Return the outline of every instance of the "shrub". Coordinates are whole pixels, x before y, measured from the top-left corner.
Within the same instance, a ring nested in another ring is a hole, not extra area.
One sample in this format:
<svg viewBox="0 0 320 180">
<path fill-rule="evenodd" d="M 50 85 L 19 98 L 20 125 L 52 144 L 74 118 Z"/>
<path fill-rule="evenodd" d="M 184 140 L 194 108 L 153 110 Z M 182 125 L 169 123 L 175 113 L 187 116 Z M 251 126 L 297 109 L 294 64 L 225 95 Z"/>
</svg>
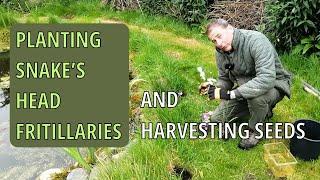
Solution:
<svg viewBox="0 0 320 180">
<path fill-rule="evenodd" d="M 77 0 L 51 0 L 52 1 L 61 5 L 65 7 L 67 7 L 77 2 Z M 49 3 L 50 1 L 50 0 L 48 1 Z"/>
<path fill-rule="evenodd" d="M 320 23 L 320 18 L 318 18 L 320 14 L 319 8 L 320 6 L 320 1 L 310 0 L 273 0 L 266 3 L 267 26 L 267 30 L 270 36 L 277 48 L 281 50 L 289 50 L 294 46 L 300 43 L 301 40 L 309 36 L 317 36 L 319 31 Z"/>
<path fill-rule="evenodd" d="M 103 0 L 101 1 L 103 4 L 107 4 L 109 3 L 111 7 L 118 10 L 131 9 L 137 9 L 141 6 L 140 5 L 138 0 Z"/>
<path fill-rule="evenodd" d="M 156 15 L 167 15 L 183 21 L 189 25 L 195 25 L 199 24 L 204 20 L 206 19 L 207 7 L 207 1 L 205 0 L 160 0 L 156 1 L 152 0 L 142 0 L 141 3 L 142 10 L 148 13 Z"/>
<path fill-rule="evenodd" d="M 25 12 L 23 11 L 27 11 L 27 3 L 26 5 L 25 1 L 19 2 L 21 1 L 15 0 L 7 0 L 2 2 L 1 1 L 2 6 L 3 6 L 9 9 L 20 11 Z"/>
<path fill-rule="evenodd" d="M 301 40 L 301 43 L 294 48 L 293 53 L 296 54 L 309 55 L 314 53 L 316 55 L 320 56 L 320 32 L 319 35 L 315 36 L 313 35 L 308 37 Z"/>
<path fill-rule="evenodd" d="M 20 12 L 30 12 L 31 9 L 34 8 L 42 6 L 46 1 L 51 1 L 49 0 L 2 0 L 0 3 L 2 6 L 8 9 L 9 9 Z"/>
</svg>

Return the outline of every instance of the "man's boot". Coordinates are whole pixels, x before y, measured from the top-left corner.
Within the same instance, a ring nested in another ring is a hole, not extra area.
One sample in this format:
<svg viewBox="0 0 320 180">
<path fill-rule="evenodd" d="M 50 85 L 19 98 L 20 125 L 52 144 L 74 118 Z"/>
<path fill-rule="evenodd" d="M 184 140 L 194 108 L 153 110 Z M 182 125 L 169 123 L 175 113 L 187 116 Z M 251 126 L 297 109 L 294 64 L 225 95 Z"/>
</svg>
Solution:
<svg viewBox="0 0 320 180">
<path fill-rule="evenodd" d="M 254 137 L 258 134 L 256 133 L 252 130 L 250 128 L 249 133 L 249 138 L 245 139 L 241 139 L 240 143 L 238 145 L 239 148 L 245 150 L 251 149 L 252 148 L 256 146 L 260 140 Z"/>
</svg>

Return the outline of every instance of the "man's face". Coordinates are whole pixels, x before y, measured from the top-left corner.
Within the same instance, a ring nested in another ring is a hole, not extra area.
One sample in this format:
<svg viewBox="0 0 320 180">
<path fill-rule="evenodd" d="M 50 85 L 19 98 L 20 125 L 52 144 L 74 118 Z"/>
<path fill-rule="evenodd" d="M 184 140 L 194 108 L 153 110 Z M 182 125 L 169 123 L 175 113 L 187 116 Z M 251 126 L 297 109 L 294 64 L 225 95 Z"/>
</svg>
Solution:
<svg viewBox="0 0 320 180">
<path fill-rule="evenodd" d="M 232 45 L 233 33 L 233 29 L 231 28 L 224 28 L 220 26 L 215 26 L 217 27 L 214 27 L 208 36 L 211 41 L 215 44 L 216 48 L 217 48 L 225 52 L 230 51 L 232 48 L 231 43 Z"/>
</svg>

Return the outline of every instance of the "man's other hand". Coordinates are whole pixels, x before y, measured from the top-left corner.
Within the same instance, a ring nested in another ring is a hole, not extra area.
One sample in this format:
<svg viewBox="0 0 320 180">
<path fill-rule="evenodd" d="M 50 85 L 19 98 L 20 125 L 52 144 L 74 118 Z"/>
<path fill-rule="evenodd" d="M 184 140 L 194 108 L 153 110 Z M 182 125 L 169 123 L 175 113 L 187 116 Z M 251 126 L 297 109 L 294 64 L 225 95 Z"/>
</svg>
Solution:
<svg viewBox="0 0 320 180">
<path fill-rule="evenodd" d="M 209 86 L 208 95 L 210 100 L 217 99 L 223 99 L 228 100 L 232 99 L 230 97 L 229 91 L 225 89 L 216 87 L 216 86 L 211 85 Z"/>
<path fill-rule="evenodd" d="M 214 84 L 211 82 L 204 82 L 202 83 L 201 83 L 198 89 L 200 94 L 200 95 L 204 95 L 208 94 L 209 86 L 212 86 Z"/>
</svg>

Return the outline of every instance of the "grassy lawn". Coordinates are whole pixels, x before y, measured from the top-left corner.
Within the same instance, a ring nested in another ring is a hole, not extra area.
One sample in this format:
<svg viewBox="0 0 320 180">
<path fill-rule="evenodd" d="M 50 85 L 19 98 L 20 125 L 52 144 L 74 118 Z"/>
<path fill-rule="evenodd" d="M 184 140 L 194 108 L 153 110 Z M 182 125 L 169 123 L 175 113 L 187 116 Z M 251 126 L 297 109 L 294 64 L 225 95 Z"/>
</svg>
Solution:
<svg viewBox="0 0 320 180">
<path fill-rule="evenodd" d="M 217 106 L 218 102 L 208 102 L 205 97 L 199 97 L 197 87 L 201 81 L 196 70 L 197 66 L 203 66 L 211 76 L 217 77 L 217 70 L 214 61 L 213 48 L 211 44 L 196 36 L 184 36 L 187 32 L 183 32 L 156 30 L 145 30 L 144 28 L 150 29 L 147 22 L 144 26 L 139 23 L 140 29 L 130 28 L 130 43 L 131 53 L 134 53 L 133 64 L 139 77 L 148 81 L 140 88 L 151 91 L 167 91 L 171 90 L 184 92 L 188 95 L 182 98 L 178 106 L 173 109 L 143 109 L 144 120 L 148 121 L 173 122 L 190 122 L 199 121 L 199 116 L 201 112 L 212 110 Z M 127 158 L 107 166 L 102 166 L 102 177 L 107 177 L 113 179 L 120 177 L 124 179 L 135 177 L 140 180 L 148 176 L 157 179 L 175 178 L 168 172 L 172 164 L 184 167 L 191 171 L 195 179 L 218 179 L 222 177 L 229 179 L 249 179 L 255 177 L 259 179 L 273 179 L 263 159 L 263 144 L 268 141 L 263 141 L 259 146 L 249 151 L 243 151 L 237 148 L 238 139 L 225 142 L 220 140 L 184 140 L 139 140 L 129 151 Z M 314 97 L 304 92 L 301 87 L 301 79 L 305 80 L 319 88 L 320 84 L 316 74 L 319 66 L 319 59 L 305 59 L 289 55 L 282 56 L 284 65 L 295 74 L 294 82 L 292 90 L 293 94 L 291 100 L 286 99 L 277 105 L 273 122 L 291 122 L 300 118 L 320 119 L 320 102 Z M 307 163 L 299 160 L 297 171 L 291 179 L 320 179 L 320 160 Z M 129 26 L 138 23 L 130 21 Z M 117 18 L 121 19 L 121 13 Z"/>
<path fill-rule="evenodd" d="M 181 97 L 178 105 L 174 108 L 169 109 L 153 108 L 142 109 L 142 120 L 154 122 L 200 122 L 200 113 L 212 110 L 220 103 L 216 101 L 208 101 L 206 97 L 199 96 L 197 87 L 202 82 L 197 71 L 198 66 L 203 66 L 208 77 L 217 77 L 217 70 L 214 58 L 214 49 L 211 43 L 196 29 L 190 29 L 183 24 L 168 18 L 148 16 L 133 12 L 115 12 L 99 6 L 95 0 L 84 3 L 77 3 L 68 9 L 55 4 L 37 9 L 26 15 L 11 13 L 19 22 L 36 23 L 44 22 L 49 23 L 106 23 L 112 21 L 122 22 L 126 23 L 130 31 L 130 57 L 134 73 L 137 77 L 147 81 L 139 83 L 136 93 L 140 94 L 144 91 L 172 91 L 183 92 L 186 96 Z M 152 140 L 140 139 L 139 134 L 134 137 L 138 140 L 133 144 L 124 158 L 118 161 L 99 164 L 100 177 L 106 179 L 180 179 L 169 171 L 174 166 L 183 167 L 190 171 L 195 179 L 274 179 L 269 170 L 263 158 L 263 144 L 270 141 L 263 140 L 256 148 L 249 151 L 245 151 L 238 149 L 237 145 L 240 139 L 225 141 L 215 139 L 195 140 L 184 139 L 178 140 L 171 139 L 167 140 Z M 320 60 L 314 57 L 306 59 L 301 57 L 286 54 L 281 56 L 282 61 L 286 68 L 295 75 L 292 90 L 292 96 L 290 100 L 286 98 L 275 107 L 275 114 L 271 121 L 278 122 L 291 122 L 297 119 L 308 118 L 320 120 L 320 104 L 318 99 L 302 90 L 301 79 L 305 80 L 314 86 L 320 89 L 319 70 Z M 296 172 L 290 179 L 320 179 L 320 160 L 309 162 L 298 161 Z M 282 140 L 287 144 L 289 140 Z"/>
</svg>

